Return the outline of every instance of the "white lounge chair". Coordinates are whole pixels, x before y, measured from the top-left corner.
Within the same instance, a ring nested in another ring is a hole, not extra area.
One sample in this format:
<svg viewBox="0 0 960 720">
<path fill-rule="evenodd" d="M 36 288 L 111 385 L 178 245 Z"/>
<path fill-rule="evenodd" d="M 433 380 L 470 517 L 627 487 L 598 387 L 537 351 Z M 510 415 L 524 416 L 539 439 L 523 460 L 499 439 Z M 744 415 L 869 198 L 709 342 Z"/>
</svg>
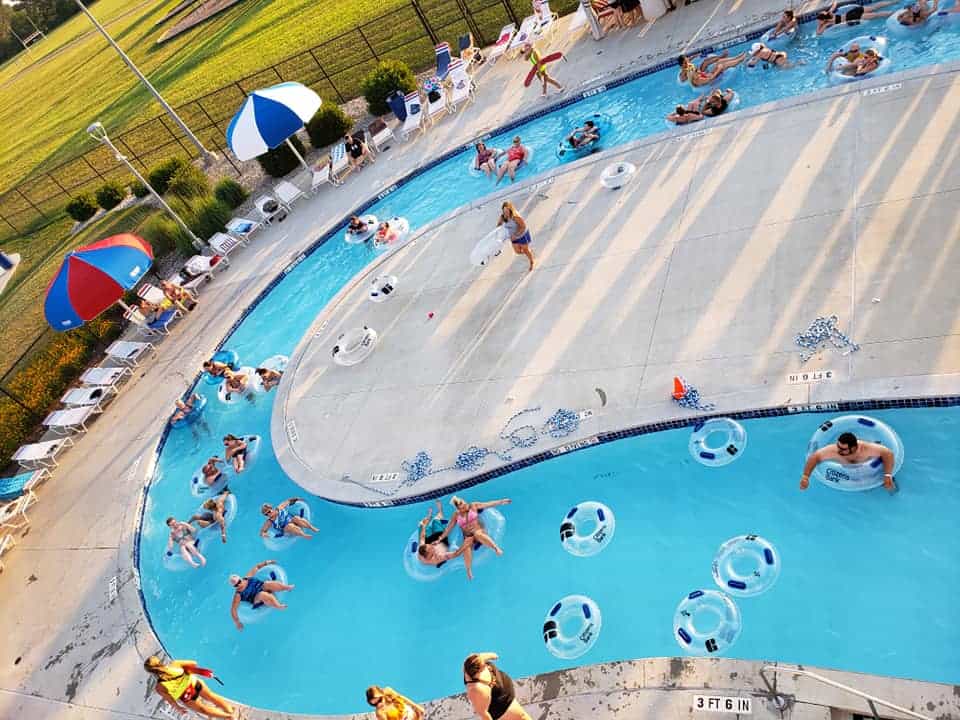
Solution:
<svg viewBox="0 0 960 720">
<path fill-rule="evenodd" d="M 523 45 L 527 43 L 532 43 L 539 35 L 540 20 L 538 15 L 532 15 L 525 18 L 522 22 L 520 28 L 513 37 L 504 53 L 508 58 L 518 56 Z"/>
<path fill-rule="evenodd" d="M 139 366 L 139 360 L 155 350 L 155 346 L 151 343 L 147 342 L 121 341 L 115 341 L 106 349 L 106 355 L 113 360 L 120 363 L 134 367 Z"/>
<path fill-rule="evenodd" d="M 310 194 L 316 193 L 321 186 L 329 184 L 333 186 L 337 186 L 341 184 L 337 179 L 332 176 L 331 171 L 332 162 L 328 161 L 327 163 L 316 166 L 312 174 Z"/>
<path fill-rule="evenodd" d="M 0 530 L 18 531 L 29 526 L 30 521 L 26 514 L 27 510 L 37 502 L 37 497 L 32 491 L 26 493 L 15 500 L 4 504 L 0 508 Z"/>
<path fill-rule="evenodd" d="M 456 112 L 459 106 L 475 99 L 475 86 L 473 81 L 466 69 L 466 66 L 462 60 L 458 58 L 450 63 L 448 76 L 451 87 L 448 99 L 449 109 L 451 113 Z"/>
<path fill-rule="evenodd" d="M 229 256 L 230 253 L 243 246 L 243 242 L 231 235 L 217 232 L 209 239 L 208 243 L 215 253 L 225 258 Z"/>
<path fill-rule="evenodd" d="M 537 33 L 539 37 L 546 39 L 551 37 L 556 32 L 558 25 L 558 14 L 552 11 L 549 5 L 549 0 L 535 0 L 533 4 L 534 14 L 538 19 L 538 28 Z"/>
<path fill-rule="evenodd" d="M 270 224 L 275 217 L 287 212 L 286 208 L 275 198 L 269 195 L 264 195 L 257 198 L 255 202 L 255 208 L 260 216 L 264 224 Z"/>
<path fill-rule="evenodd" d="M 427 121 L 431 123 L 435 122 L 437 118 L 449 113 L 446 88 L 441 84 L 437 78 L 432 78 L 437 82 L 436 93 L 440 96 L 432 102 L 425 90 L 423 94 L 426 99 L 427 103 L 426 113 Z"/>
<path fill-rule="evenodd" d="M 137 295 L 148 302 L 157 305 L 162 304 L 166 299 L 166 297 L 161 289 L 149 283 L 144 283 L 137 289 Z"/>
<path fill-rule="evenodd" d="M 500 56 L 504 54 L 506 50 L 509 46 L 517 30 L 515 24 L 511 23 L 502 28 L 496 42 L 488 49 L 486 58 L 488 63 L 493 64 Z"/>
<path fill-rule="evenodd" d="M 424 131 L 424 114 L 419 91 L 413 91 L 405 96 L 404 99 L 407 116 L 400 130 L 401 135 L 405 141 L 409 139 L 410 135 L 417 130 Z"/>
<path fill-rule="evenodd" d="M 60 434 L 69 434 L 80 431 L 87 432 L 86 422 L 94 415 L 101 411 L 96 407 L 86 406 L 53 411 L 43 420 L 42 424 L 53 432 Z"/>
<path fill-rule="evenodd" d="M 5 567 L 2 561 L 2 556 L 11 550 L 16 544 L 16 540 L 12 534 L 7 533 L 2 535 L 0 538 L 0 572 L 4 571 Z"/>
<path fill-rule="evenodd" d="M 61 398 L 61 403 L 68 407 L 96 407 L 98 411 L 102 411 L 102 404 L 108 400 L 110 396 L 117 392 L 116 386 L 110 385 L 105 385 L 103 386 L 85 386 L 68 390 Z"/>
<path fill-rule="evenodd" d="M 205 279 L 210 280 L 217 269 L 223 270 L 229 267 L 229 261 L 225 256 L 217 255 L 213 256 L 201 255 L 194 255 L 186 262 L 181 273 L 181 279 L 179 283 L 171 277 L 170 281 L 190 289 L 196 288 Z M 190 279 L 184 279 L 182 275 L 188 275 Z"/>
<path fill-rule="evenodd" d="M 366 133 L 368 148 L 376 152 L 382 152 L 387 142 L 396 138 L 391 128 L 382 119 L 375 119 L 368 127 Z"/>
<path fill-rule="evenodd" d="M 128 377 L 132 377 L 132 371 L 127 367 L 94 367 L 86 370 L 80 377 L 80 382 L 84 385 L 89 387 L 106 386 L 113 388 L 116 393 L 117 388 L 124 378 Z"/>
<path fill-rule="evenodd" d="M 11 459 L 17 462 L 26 469 L 46 468 L 57 466 L 56 456 L 64 448 L 73 446 L 73 439 L 66 437 L 21 446 L 14 454 Z"/>
<path fill-rule="evenodd" d="M 245 243 L 249 242 L 250 238 L 262 227 L 262 223 L 257 221 L 242 217 L 233 217 L 226 225 L 226 231 L 233 236 Z"/>
<path fill-rule="evenodd" d="M 280 180 L 274 187 L 274 193 L 280 203 L 289 209 L 299 199 L 305 197 L 306 193 L 294 184 L 286 180 Z"/>
</svg>

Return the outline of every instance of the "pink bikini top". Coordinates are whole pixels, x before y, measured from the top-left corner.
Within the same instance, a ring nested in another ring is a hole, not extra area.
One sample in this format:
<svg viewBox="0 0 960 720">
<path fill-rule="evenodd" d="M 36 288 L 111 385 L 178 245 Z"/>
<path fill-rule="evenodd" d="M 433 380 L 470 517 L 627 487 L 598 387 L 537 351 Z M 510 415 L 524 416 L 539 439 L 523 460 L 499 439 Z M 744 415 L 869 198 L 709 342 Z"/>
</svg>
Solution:
<svg viewBox="0 0 960 720">
<path fill-rule="evenodd" d="M 465 519 L 463 515 L 458 514 L 457 521 L 460 528 L 463 529 L 466 525 L 474 523 L 477 519 L 478 515 L 477 511 L 470 509 Z"/>
</svg>

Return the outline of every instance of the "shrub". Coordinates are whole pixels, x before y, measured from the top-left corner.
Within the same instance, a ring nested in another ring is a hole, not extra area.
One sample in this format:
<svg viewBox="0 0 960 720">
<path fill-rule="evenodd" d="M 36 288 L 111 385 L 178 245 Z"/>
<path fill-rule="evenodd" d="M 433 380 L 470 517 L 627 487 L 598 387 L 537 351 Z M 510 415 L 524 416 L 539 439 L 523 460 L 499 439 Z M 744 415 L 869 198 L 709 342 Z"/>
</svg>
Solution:
<svg viewBox="0 0 960 720">
<path fill-rule="evenodd" d="M 390 109 L 386 102 L 387 96 L 397 90 L 408 93 L 416 89 L 416 80 L 408 65 L 402 61 L 392 60 L 380 61 L 377 67 L 365 76 L 361 82 L 361 89 L 371 114 L 379 116 L 389 113 Z"/>
<path fill-rule="evenodd" d="M 337 104 L 323 104 L 315 115 L 307 122 L 306 129 L 312 145 L 318 149 L 328 146 L 341 139 L 351 129 L 353 122 Z"/>
<path fill-rule="evenodd" d="M 156 258 L 163 257 L 176 248 L 188 247 L 192 255 L 194 251 L 191 239 L 179 224 L 165 214 L 157 213 L 148 218 L 140 228 L 139 232 L 150 244 Z"/>
<path fill-rule="evenodd" d="M 184 200 L 203 197 L 209 195 L 210 191 L 209 181 L 205 173 L 192 164 L 188 163 L 178 168 L 169 181 L 167 193 Z"/>
<path fill-rule="evenodd" d="M 226 223 L 231 219 L 232 213 L 229 206 L 210 196 L 200 199 L 196 199 L 188 203 L 177 202 L 175 209 L 183 218 L 195 235 L 202 240 L 206 240 L 217 232 L 225 232 Z M 177 246 L 182 251 L 196 252 L 187 238 L 185 245 L 183 240 L 178 241 Z"/>
<path fill-rule="evenodd" d="M 184 159 L 177 157 L 173 157 L 161 162 L 150 171 L 147 178 L 149 183 L 159 195 L 165 195 L 168 189 L 170 181 L 174 174 L 181 168 L 188 164 Z"/>
<path fill-rule="evenodd" d="M 241 184 L 231 178 L 226 178 L 219 181 L 216 185 L 213 192 L 215 198 L 231 208 L 237 208 L 248 198 L 249 194 Z"/>
<path fill-rule="evenodd" d="M 86 324 L 85 329 L 54 335 L 48 344 L 31 355 L 22 368 L 9 379 L 8 388 L 12 394 L 25 400 L 36 411 L 33 416 L 5 397 L 0 397 L 0 458 L 7 458 L 32 435 L 45 411 L 56 402 L 68 385 L 72 383 L 87 365 L 98 346 L 107 344 L 118 336 L 121 329 L 113 310 Z"/>
<path fill-rule="evenodd" d="M 138 181 L 134 181 L 130 186 L 130 190 L 133 195 L 137 198 L 141 199 L 150 195 L 150 193 L 146 185 Z"/>
<path fill-rule="evenodd" d="M 287 144 L 283 143 L 277 147 L 258 157 L 257 160 L 264 172 L 273 177 L 282 177 L 293 171 L 300 163 Z M 301 155 L 305 155 L 304 146 L 297 136 L 291 136 L 290 141 Z"/>
<path fill-rule="evenodd" d="M 79 222 L 84 222 L 94 216 L 98 210 L 98 206 L 92 197 L 88 194 L 81 194 L 72 199 L 66 206 L 66 211 L 70 217 Z"/>
<path fill-rule="evenodd" d="M 111 210 L 122 202 L 125 197 L 125 191 L 118 183 L 107 182 L 96 191 L 96 199 L 99 206 L 106 211 Z"/>
</svg>

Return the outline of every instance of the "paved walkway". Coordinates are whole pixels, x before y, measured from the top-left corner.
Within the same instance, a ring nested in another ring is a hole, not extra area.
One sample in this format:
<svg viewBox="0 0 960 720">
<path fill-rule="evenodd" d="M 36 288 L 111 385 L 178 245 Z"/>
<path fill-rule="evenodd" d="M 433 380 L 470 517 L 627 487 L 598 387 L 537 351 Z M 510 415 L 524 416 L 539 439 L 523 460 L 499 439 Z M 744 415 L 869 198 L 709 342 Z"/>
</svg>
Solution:
<svg viewBox="0 0 960 720">
<path fill-rule="evenodd" d="M 204 294 L 202 306 L 161 345 L 156 360 L 140 373 L 67 456 L 31 512 L 33 526 L 6 560 L 0 609 L 5 629 L 0 651 L 0 717 L 64 720 L 153 717 L 158 704 L 141 671 L 142 657 L 158 649 L 141 611 L 131 564 L 133 535 L 142 487 L 151 470 L 149 459 L 173 399 L 186 385 L 201 361 L 232 324 L 236 316 L 279 271 L 351 205 L 430 156 L 487 126 L 498 124 L 517 111 L 511 94 L 497 93 L 497 78 L 514 89 L 521 69 L 504 64 L 490 71 L 471 118 L 452 118 L 425 139 L 388 151 L 375 166 L 351 178 L 344 188 L 326 192 L 298 208 L 288 221 L 264 232 L 252 246 L 236 254 L 233 268 L 217 278 Z M 884 112 L 856 119 L 865 133 L 896 132 L 901 139 L 884 161 L 866 167 L 860 193 L 876 198 L 875 209 L 858 203 L 857 226 L 871 217 L 882 258 L 861 256 L 878 284 L 861 292 L 882 298 L 881 308 L 891 315 L 857 327 L 860 341 L 886 342 L 894 337 L 908 338 L 899 370 L 910 373 L 953 372 L 956 330 L 934 325 L 943 314 L 919 312 L 942 301 L 957 259 L 952 239 L 958 235 L 945 211 L 957 178 L 954 125 L 956 93 L 948 93 L 953 76 L 928 80 L 919 91 L 873 99 Z M 667 46 L 707 20 L 705 35 L 729 29 L 763 9 L 772 12 L 778 2 L 701 2 L 657 22 L 645 37 L 579 42 L 565 71 L 570 83 L 589 81 L 597 72 Z M 650 163 L 701 163 L 707 144 L 684 150 L 685 143 L 667 143 Z M 923 100 L 943 108 L 937 121 L 919 129 L 899 119 L 901 113 Z M 938 236 L 925 237 L 914 217 L 939 216 Z M 875 361 L 873 377 L 889 377 L 894 359 L 885 353 Z M 799 165 L 788 176 L 802 192 L 809 191 L 810 178 Z M 906 131 L 921 138 L 921 151 L 908 159 L 904 154 Z M 886 331 L 901 326 L 892 320 L 907 312 L 914 327 L 896 335 Z M 823 234 L 815 217 L 790 227 Z M 659 252 L 642 240 L 624 252 Z M 808 317 L 808 308 L 799 307 L 786 325 Z M 735 234 L 740 226 L 727 217 L 721 230 Z M 688 199 L 685 217 L 704 211 Z M 738 282 L 719 296 L 733 302 Z M 816 265 L 804 272 L 805 282 L 813 282 Z M 757 201 L 770 203 L 771 186 Z M 779 216 L 772 212 L 763 224 L 775 224 Z M 903 220 L 893 234 L 889 227 L 899 216 Z M 813 237 L 797 237 L 797 243 L 813 243 Z M 628 395 L 611 391 L 614 403 Z M 761 247 L 767 240 L 759 234 L 754 242 Z M 782 207 L 787 198 L 769 206 Z M 613 710 L 598 715 L 612 718 Z"/>
</svg>

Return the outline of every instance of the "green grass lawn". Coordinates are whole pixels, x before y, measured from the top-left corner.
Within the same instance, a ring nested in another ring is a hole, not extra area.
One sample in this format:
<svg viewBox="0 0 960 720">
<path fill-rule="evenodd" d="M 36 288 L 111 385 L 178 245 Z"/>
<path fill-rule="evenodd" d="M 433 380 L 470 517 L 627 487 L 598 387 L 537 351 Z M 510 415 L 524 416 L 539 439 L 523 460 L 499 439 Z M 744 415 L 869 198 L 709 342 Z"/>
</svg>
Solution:
<svg viewBox="0 0 960 720">
<path fill-rule="evenodd" d="M 320 2 L 313 0 L 245 0 L 209 21 L 159 46 L 154 42 L 168 25 L 156 26 L 156 22 L 178 1 L 135 3 L 128 0 L 98 0 L 92 11 L 168 100 L 176 106 L 342 32 L 393 7 L 405 4 L 405 0 L 359 0 Z M 99 119 L 112 133 L 160 113 L 160 109 L 101 36 L 92 32 L 90 22 L 80 14 L 50 34 L 46 40 L 36 46 L 34 65 L 24 71 L 24 59 L 8 61 L 0 70 L 0 126 L 4 127 L 5 142 L 0 147 L 0 190 L 9 187 L 38 167 L 48 168 L 94 146 L 84 133 L 89 122 Z"/>
<path fill-rule="evenodd" d="M 66 217 L 35 232 L 4 243 L 4 249 L 10 253 L 20 253 L 22 258 L 13 277 L 0 296 L 0 336 L 4 339 L 0 346 L 0 375 L 4 374 L 30 345 L 48 327 L 43 315 L 43 301 L 47 286 L 66 254 L 73 248 L 122 232 L 133 232 L 151 214 L 158 211 L 148 206 L 135 206 L 126 210 L 111 212 L 76 235 L 69 235 L 74 221 Z"/>
</svg>

